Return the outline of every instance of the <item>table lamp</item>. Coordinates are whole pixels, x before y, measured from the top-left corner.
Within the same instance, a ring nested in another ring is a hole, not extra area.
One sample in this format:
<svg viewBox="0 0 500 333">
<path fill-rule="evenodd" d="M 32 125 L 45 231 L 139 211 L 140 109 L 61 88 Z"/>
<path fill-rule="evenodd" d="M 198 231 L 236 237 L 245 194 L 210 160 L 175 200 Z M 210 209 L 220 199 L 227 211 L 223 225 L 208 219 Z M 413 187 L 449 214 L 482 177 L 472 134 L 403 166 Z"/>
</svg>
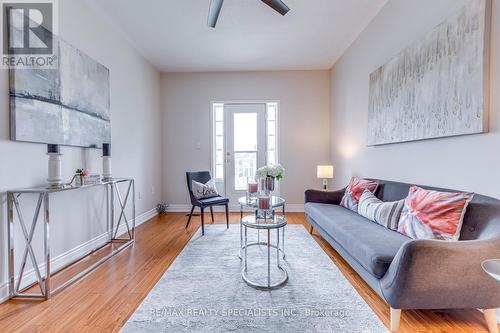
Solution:
<svg viewBox="0 0 500 333">
<path fill-rule="evenodd" d="M 328 184 L 328 179 L 333 179 L 334 173 L 334 166 L 330 165 L 318 165 L 317 168 L 317 178 L 322 179 L 323 179 L 323 190 L 327 190 Z"/>
</svg>

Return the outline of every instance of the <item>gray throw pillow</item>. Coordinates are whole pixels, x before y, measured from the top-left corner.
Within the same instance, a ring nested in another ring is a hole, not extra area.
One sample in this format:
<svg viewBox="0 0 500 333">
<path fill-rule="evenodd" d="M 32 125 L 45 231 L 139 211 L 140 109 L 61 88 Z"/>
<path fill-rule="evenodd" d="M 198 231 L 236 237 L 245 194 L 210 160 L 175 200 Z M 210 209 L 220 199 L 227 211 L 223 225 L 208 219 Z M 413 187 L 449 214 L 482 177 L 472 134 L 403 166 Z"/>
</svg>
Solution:
<svg viewBox="0 0 500 333">
<path fill-rule="evenodd" d="M 214 197 L 219 195 L 217 190 L 216 187 L 214 179 L 210 179 L 207 183 L 203 184 L 192 180 L 192 190 L 193 194 L 196 199 L 202 199 Z"/>
<path fill-rule="evenodd" d="M 404 199 L 393 202 L 384 202 L 376 197 L 374 194 L 367 190 L 366 189 L 359 200 L 358 213 L 368 219 L 384 226 L 389 229 L 397 231 L 398 227 L 398 223 L 404 206 Z"/>
</svg>

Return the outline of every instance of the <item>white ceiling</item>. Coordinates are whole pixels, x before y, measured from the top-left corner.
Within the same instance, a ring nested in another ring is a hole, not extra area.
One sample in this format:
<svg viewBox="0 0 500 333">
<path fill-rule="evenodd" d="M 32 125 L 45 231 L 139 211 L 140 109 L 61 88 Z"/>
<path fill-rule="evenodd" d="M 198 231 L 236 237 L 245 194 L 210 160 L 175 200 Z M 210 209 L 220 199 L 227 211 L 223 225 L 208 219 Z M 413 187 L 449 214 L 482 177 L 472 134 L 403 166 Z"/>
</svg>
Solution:
<svg viewBox="0 0 500 333">
<path fill-rule="evenodd" d="M 164 72 L 197 71 L 276 70 L 328 69 L 332 66 L 388 0 L 283 0 L 292 9 L 284 18 L 259 0 L 225 0 L 215 29 L 207 27 L 206 23 L 210 0 L 89 0 L 94 8 L 106 16 L 153 65 Z"/>
</svg>

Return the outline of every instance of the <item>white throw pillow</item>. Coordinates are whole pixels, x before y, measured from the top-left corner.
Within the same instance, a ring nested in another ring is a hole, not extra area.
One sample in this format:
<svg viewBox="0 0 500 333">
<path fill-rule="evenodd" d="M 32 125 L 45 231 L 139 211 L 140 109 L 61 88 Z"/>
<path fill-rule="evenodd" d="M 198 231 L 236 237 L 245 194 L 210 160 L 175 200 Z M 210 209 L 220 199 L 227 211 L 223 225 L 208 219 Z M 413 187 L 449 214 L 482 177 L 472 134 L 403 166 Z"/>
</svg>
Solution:
<svg viewBox="0 0 500 333">
<path fill-rule="evenodd" d="M 216 187 L 214 179 L 210 179 L 207 183 L 203 184 L 192 180 L 192 188 L 193 194 L 196 199 L 202 199 L 214 197 L 219 195 L 217 190 Z"/>
</svg>

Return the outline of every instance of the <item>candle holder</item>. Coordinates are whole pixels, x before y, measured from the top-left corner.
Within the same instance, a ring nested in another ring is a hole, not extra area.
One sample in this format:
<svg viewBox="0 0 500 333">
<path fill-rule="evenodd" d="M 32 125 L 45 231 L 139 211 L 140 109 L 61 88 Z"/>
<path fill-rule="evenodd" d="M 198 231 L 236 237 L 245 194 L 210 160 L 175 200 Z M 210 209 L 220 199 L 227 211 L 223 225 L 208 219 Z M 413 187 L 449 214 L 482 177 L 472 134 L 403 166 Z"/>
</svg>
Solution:
<svg viewBox="0 0 500 333">
<path fill-rule="evenodd" d="M 111 165 L 111 144 L 109 143 L 104 143 L 103 146 L 103 154 L 102 158 L 103 168 L 103 177 L 102 179 L 105 183 L 106 181 L 110 181 L 114 178 L 112 176 Z"/>
<path fill-rule="evenodd" d="M 262 195 L 258 197 L 257 207 L 259 208 L 256 211 L 256 218 L 261 219 L 265 219 L 265 220 L 274 218 L 274 209 L 272 209 L 271 202 L 271 196 L 267 195 Z"/>
<path fill-rule="evenodd" d="M 246 198 L 247 202 L 248 203 L 252 202 L 256 197 L 257 199 L 258 191 L 258 183 L 253 180 L 249 180 L 247 186 Z"/>
<path fill-rule="evenodd" d="M 275 180 L 274 178 L 270 176 L 265 176 L 267 177 L 261 177 L 260 180 L 260 185 L 261 191 L 262 191 L 267 195 L 268 195 L 275 190 Z"/>
<path fill-rule="evenodd" d="M 62 154 L 60 152 L 60 146 L 56 144 L 47 144 L 47 155 L 49 156 L 48 163 L 48 175 L 47 182 L 50 188 L 63 188 L 63 182 L 61 174 L 61 158 Z"/>
</svg>

